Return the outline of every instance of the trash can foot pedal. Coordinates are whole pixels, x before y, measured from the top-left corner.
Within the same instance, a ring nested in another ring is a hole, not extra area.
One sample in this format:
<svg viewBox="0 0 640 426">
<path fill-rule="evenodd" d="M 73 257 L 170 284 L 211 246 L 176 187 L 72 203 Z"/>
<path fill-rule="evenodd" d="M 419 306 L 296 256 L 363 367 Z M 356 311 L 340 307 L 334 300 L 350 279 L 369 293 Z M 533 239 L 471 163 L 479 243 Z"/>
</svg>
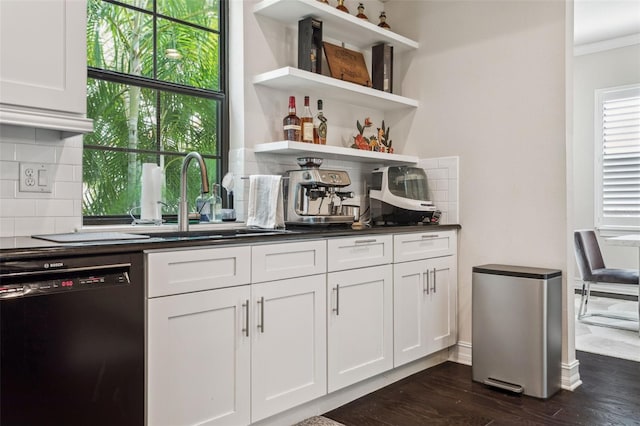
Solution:
<svg viewBox="0 0 640 426">
<path fill-rule="evenodd" d="M 484 380 L 484 384 L 490 386 L 496 387 L 505 390 L 518 394 L 522 394 L 524 390 L 522 386 L 506 382 L 497 379 L 489 378 Z"/>
</svg>

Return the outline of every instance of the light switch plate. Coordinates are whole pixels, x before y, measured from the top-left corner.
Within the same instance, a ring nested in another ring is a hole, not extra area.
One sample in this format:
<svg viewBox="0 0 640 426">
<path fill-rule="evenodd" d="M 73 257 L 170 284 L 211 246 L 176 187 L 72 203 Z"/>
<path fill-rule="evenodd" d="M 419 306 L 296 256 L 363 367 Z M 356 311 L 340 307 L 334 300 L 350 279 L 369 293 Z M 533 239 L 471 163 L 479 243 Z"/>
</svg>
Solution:
<svg viewBox="0 0 640 426">
<path fill-rule="evenodd" d="M 52 165 L 43 163 L 20 163 L 19 170 L 20 174 L 19 179 L 19 192 L 25 192 L 51 193 L 52 175 Z"/>
</svg>

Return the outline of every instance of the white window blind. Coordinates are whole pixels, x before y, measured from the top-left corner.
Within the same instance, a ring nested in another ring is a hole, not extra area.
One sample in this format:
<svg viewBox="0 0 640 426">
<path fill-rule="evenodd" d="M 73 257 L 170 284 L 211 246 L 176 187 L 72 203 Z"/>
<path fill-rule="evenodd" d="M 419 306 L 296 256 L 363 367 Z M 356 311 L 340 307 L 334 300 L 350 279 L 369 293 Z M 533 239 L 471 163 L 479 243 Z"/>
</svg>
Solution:
<svg viewBox="0 0 640 426">
<path fill-rule="evenodd" d="M 599 90 L 596 97 L 600 122 L 596 127 L 596 209 L 596 226 L 603 228 L 612 228 L 633 229 L 640 228 L 640 84 L 621 88 Z"/>
</svg>

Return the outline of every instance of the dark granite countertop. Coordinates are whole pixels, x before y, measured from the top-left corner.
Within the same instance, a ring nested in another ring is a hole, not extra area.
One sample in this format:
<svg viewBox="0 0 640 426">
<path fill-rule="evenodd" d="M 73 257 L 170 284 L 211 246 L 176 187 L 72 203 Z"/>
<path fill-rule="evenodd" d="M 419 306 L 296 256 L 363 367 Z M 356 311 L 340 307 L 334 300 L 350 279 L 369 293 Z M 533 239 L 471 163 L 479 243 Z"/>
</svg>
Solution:
<svg viewBox="0 0 640 426">
<path fill-rule="evenodd" d="M 58 257 L 136 252 L 147 250 L 229 245 L 241 245 L 292 240 L 337 237 L 344 237 L 371 234 L 406 233 L 458 229 L 462 227 L 457 224 L 445 225 L 384 226 L 356 230 L 349 227 L 308 227 L 288 228 L 286 233 L 272 233 L 266 232 L 263 236 L 259 232 L 248 235 L 234 236 L 224 236 L 216 239 L 176 238 L 144 237 L 140 239 L 59 243 L 28 237 L 6 237 L 0 238 L 0 260 L 5 261 L 29 258 Z M 150 233 L 145 235 L 154 235 Z"/>
</svg>

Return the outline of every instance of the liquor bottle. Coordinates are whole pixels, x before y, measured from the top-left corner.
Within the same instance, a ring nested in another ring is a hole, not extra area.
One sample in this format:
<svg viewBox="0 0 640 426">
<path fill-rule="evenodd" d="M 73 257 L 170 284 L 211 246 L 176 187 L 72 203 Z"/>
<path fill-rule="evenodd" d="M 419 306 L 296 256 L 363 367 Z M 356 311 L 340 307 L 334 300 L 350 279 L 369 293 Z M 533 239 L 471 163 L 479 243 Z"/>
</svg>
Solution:
<svg viewBox="0 0 640 426">
<path fill-rule="evenodd" d="M 296 114 L 295 96 L 289 96 L 289 112 L 287 116 L 283 119 L 284 139 L 291 141 L 301 141 L 301 122 L 300 118 Z"/>
<path fill-rule="evenodd" d="M 313 143 L 313 116 L 310 109 L 309 102 L 309 96 L 304 96 L 304 108 L 303 113 L 300 119 L 301 125 L 301 141 L 308 143 Z"/>
<path fill-rule="evenodd" d="M 380 14 L 379 18 L 380 22 L 379 22 L 378 26 L 386 29 L 390 29 L 390 27 L 386 22 L 386 15 L 385 11 L 382 11 Z"/>
<path fill-rule="evenodd" d="M 363 3 L 359 3 L 358 8 L 357 6 L 358 13 L 356 16 L 356 17 L 364 20 L 368 20 L 368 18 L 364 13 L 364 7 Z"/>
<path fill-rule="evenodd" d="M 344 5 L 344 0 L 338 0 L 338 4 L 336 7 L 337 9 L 347 13 L 349 13 L 349 12 L 348 8 Z"/>
<path fill-rule="evenodd" d="M 317 104 L 318 108 L 318 112 L 314 120 L 314 144 L 319 144 L 326 145 L 327 127 L 327 120 L 323 113 L 323 101 L 318 99 Z"/>
</svg>

